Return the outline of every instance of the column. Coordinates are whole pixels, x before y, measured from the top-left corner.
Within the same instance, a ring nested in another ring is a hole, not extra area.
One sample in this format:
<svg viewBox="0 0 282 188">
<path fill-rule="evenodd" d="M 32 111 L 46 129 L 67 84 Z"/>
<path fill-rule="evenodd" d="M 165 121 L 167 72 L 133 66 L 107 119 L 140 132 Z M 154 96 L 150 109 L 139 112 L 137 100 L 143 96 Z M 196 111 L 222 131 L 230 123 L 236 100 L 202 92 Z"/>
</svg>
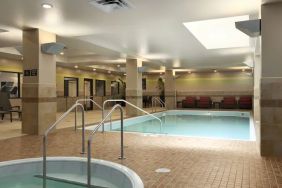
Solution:
<svg viewBox="0 0 282 188">
<path fill-rule="evenodd" d="M 260 102 L 261 108 L 261 155 L 266 156 L 270 155 L 275 156 L 282 156 L 282 55 L 281 51 L 282 47 L 282 26 L 281 22 L 282 18 L 282 3 L 281 2 L 277 3 L 273 3 L 262 5 L 261 13 L 262 23 L 262 65 L 261 88 L 261 98 Z"/>
<path fill-rule="evenodd" d="M 26 134 L 42 134 L 50 125 L 56 121 L 56 113 L 57 109 L 56 96 L 56 66 L 55 55 L 42 54 L 41 49 L 41 44 L 45 43 L 56 42 L 56 35 L 36 29 L 29 29 L 23 31 L 23 54 L 24 58 L 23 63 L 24 74 L 22 88 L 23 92 L 22 97 L 22 108 L 23 113 L 22 120 L 22 132 Z"/>
<path fill-rule="evenodd" d="M 126 66 L 126 100 L 131 103 L 141 108 L 143 107 L 142 90 L 142 75 L 141 70 L 139 73 L 138 68 L 141 67 L 142 67 L 142 61 L 137 59 L 127 59 Z M 140 115 L 143 113 L 138 110 L 127 105 L 126 108 L 127 115 L 132 116 Z"/>
<path fill-rule="evenodd" d="M 174 74 L 173 70 L 166 70 L 165 73 L 165 100 L 166 108 L 169 109 L 175 109 L 176 107 L 175 85 L 175 81 Z"/>
<path fill-rule="evenodd" d="M 260 151 L 260 141 L 261 137 L 260 128 L 261 130 L 260 123 L 260 115 L 261 117 L 260 108 L 260 102 L 261 96 L 260 98 L 261 90 L 261 57 L 259 54 L 255 54 L 254 63 L 254 72 L 253 70 L 254 76 L 254 90 L 253 109 L 253 114 L 254 122 L 256 133 L 257 144 Z M 257 41 L 261 41 L 259 37 Z"/>
</svg>

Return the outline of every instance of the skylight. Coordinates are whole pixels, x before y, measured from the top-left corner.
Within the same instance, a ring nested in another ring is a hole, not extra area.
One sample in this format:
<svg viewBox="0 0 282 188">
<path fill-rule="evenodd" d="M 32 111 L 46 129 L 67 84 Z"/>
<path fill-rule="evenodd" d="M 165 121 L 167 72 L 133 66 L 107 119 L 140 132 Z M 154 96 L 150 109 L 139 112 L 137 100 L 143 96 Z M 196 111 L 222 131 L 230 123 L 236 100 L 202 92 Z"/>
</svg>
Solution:
<svg viewBox="0 0 282 188">
<path fill-rule="evenodd" d="M 249 20 L 249 15 L 245 15 L 243 16 L 231 17 L 215 19 L 205 20 L 193 22 L 189 22 L 183 23 L 186 28 L 193 34 L 206 49 L 213 49 L 230 48 L 245 47 L 249 47 L 249 37 L 235 28 L 235 22 L 240 21 Z"/>
</svg>

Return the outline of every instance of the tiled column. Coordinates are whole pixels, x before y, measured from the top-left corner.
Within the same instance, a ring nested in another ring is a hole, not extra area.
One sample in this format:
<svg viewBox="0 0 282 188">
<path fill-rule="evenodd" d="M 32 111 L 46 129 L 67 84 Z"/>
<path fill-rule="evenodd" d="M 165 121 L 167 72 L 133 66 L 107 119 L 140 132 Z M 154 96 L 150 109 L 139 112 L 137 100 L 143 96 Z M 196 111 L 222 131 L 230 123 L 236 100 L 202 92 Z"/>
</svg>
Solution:
<svg viewBox="0 0 282 188">
<path fill-rule="evenodd" d="M 142 67 L 142 61 L 137 59 L 127 59 L 126 66 L 126 100 L 131 103 L 141 108 L 143 107 L 142 92 L 142 73 L 138 71 L 138 67 Z M 126 109 L 127 115 L 132 116 L 134 116 L 142 114 L 140 111 L 128 105 L 127 104 Z"/>
<path fill-rule="evenodd" d="M 262 66 L 261 89 L 261 103 L 260 101 L 261 109 L 261 155 L 265 156 L 269 155 L 278 156 L 282 156 L 282 55 L 281 51 L 282 47 L 282 26 L 281 22 L 282 18 L 282 2 L 278 3 L 273 3 L 262 5 L 261 13 L 262 23 Z"/>
<path fill-rule="evenodd" d="M 255 127 L 256 132 L 257 144 L 259 147 L 260 149 L 260 141 L 261 137 L 260 128 L 261 130 L 260 123 L 260 115 L 261 117 L 260 108 L 260 102 L 261 96 L 260 98 L 261 90 L 261 56 L 259 55 L 255 55 L 254 72 L 254 90 L 253 109 L 253 115 Z M 260 40 L 259 38 L 258 40 Z"/>
<path fill-rule="evenodd" d="M 174 109 L 176 108 L 175 89 L 175 80 L 173 70 L 166 70 L 165 75 L 165 98 L 166 108 L 169 109 Z"/>
<path fill-rule="evenodd" d="M 22 132 L 26 134 L 43 134 L 46 128 L 56 121 L 56 116 L 57 107 L 56 100 L 56 63 L 54 55 L 49 55 L 41 53 L 41 44 L 45 43 L 56 42 L 56 35 L 36 29 L 31 29 L 23 31 L 23 56 L 24 54 L 23 66 L 24 72 L 29 72 L 24 75 L 23 80 L 23 89 L 22 104 L 23 108 L 22 125 Z M 34 74 L 36 70 L 38 74 Z"/>
</svg>

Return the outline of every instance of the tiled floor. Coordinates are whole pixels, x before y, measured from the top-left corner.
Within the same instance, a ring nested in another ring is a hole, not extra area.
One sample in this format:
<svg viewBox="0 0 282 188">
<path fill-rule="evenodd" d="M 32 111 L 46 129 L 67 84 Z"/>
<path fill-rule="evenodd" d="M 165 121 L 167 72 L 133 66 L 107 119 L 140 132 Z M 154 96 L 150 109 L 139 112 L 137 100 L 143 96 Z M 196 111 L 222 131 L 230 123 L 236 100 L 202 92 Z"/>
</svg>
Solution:
<svg viewBox="0 0 282 188">
<path fill-rule="evenodd" d="M 7 115 L 6 115 L 4 120 L 0 120 L 0 140 L 10 138 L 21 136 L 25 135 L 21 133 L 21 122 L 18 118 L 16 113 L 13 116 L 13 122 L 10 122 L 9 116 Z M 100 110 L 95 110 L 93 111 L 86 111 L 85 116 L 85 123 L 87 124 L 96 123 L 101 121 L 102 115 Z M 61 123 L 56 127 L 59 129 L 69 127 L 74 127 L 74 113 L 70 113 L 62 123 Z M 118 111 L 115 111 L 112 116 L 112 120 L 119 118 L 120 115 Z M 77 121 L 78 125 L 81 125 L 81 116 L 80 112 L 78 112 L 77 117 Z M 145 110 L 150 113 L 152 112 L 152 108 L 146 108 Z M 62 111 L 61 113 L 57 113 L 57 119 L 63 114 Z M 157 111 L 161 111 L 165 109 L 162 108 L 156 108 Z M 123 112 L 125 112 L 124 116 L 126 119 L 126 111 Z"/>
<path fill-rule="evenodd" d="M 258 187 L 264 188 L 277 187 L 282 187 L 282 158 L 263 158 L 259 156 L 255 142 L 231 141 L 182 137 L 156 136 L 144 136 L 140 134 L 125 134 L 125 154 L 127 158 L 123 161 L 118 160 L 120 139 L 119 133 L 98 133 L 93 142 L 93 157 L 103 159 L 123 164 L 134 170 L 142 179 L 146 187 L 151 187 L 192 188 L 197 187 L 201 188 L 216 187 L 251 187 L 249 188 Z M 42 137 L 38 136 L 22 136 L 15 138 L 0 140 L 0 161 L 41 156 L 41 151 Z M 48 156 L 80 156 L 81 141 L 81 131 L 74 132 L 72 128 L 67 128 L 58 130 L 49 136 L 48 152 Z M 171 172 L 167 174 L 160 174 L 155 172 L 156 168 L 171 168 Z"/>
<path fill-rule="evenodd" d="M 146 136 L 135 134 L 125 134 L 125 153 L 127 158 L 123 161 L 118 160 L 119 150 L 119 133 L 98 133 L 93 142 L 93 157 L 112 161 L 123 164 L 132 169 L 140 175 L 146 187 L 215 187 L 261 187 L 261 188 L 282 186 L 282 175 L 281 170 L 282 166 L 282 162 L 281 158 L 261 158 L 257 152 L 255 142 L 228 141 L 205 139 L 158 136 Z M 41 144 L 42 138 L 39 136 L 23 136 L 21 137 L 13 138 L 0 141 L 0 161 L 10 160 L 22 158 L 37 157 L 41 157 Z M 49 136 L 48 156 L 81 156 L 79 155 L 81 145 L 80 141 L 81 131 L 75 132 L 70 128 L 59 130 Z M 167 174 L 159 174 L 154 171 L 162 167 L 168 168 L 172 171 Z"/>
</svg>

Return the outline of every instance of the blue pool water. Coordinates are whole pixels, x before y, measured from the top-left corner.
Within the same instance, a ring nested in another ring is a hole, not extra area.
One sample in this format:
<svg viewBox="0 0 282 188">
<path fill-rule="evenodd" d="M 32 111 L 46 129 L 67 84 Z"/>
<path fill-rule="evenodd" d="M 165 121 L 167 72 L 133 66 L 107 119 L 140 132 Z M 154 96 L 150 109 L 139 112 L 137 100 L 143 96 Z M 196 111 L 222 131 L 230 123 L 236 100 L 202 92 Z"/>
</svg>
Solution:
<svg viewBox="0 0 282 188">
<path fill-rule="evenodd" d="M 250 114 L 247 112 L 215 112 L 199 111 L 195 112 L 191 111 L 167 111 L 164 113 L 156 113 L 155 115 L 161 119 L 163 124 L 161 126 L 159 121 L 149 116 L 143 116 L 135 118 L 131 118 L 124 121 L 124 131 L 129 132 L 148 133 L 155 134 L 174 135 L 196 137 L 216 138 L 223 139 L 248 140 L 254 140 L 254 129 L 251 123 L 250 118 Z M 105 124 L 105 130 L 110 131 L 120 131 L 120 121 L 112 122 L 112 125 L 108 124 Z"/>
</svg>

